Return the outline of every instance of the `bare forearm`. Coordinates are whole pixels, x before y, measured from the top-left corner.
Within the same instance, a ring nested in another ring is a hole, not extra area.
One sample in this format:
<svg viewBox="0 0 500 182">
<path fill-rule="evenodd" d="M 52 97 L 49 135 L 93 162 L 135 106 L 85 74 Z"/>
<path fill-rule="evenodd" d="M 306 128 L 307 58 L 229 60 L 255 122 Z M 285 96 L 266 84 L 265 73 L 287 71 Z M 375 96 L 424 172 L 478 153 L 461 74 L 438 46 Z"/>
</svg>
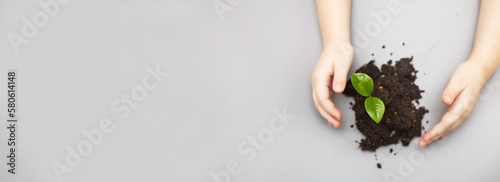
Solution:
<svg viewBox="0 0 500 182">
<path fill-rule="evenodd" d="M 484 67 L 487 75 L 485 76 L 489 77 L 496 70 L 500 63 L 500 0 L 481 0 L 480 12 L 476 32 L 473 49 L 469 60 L 478 62 Z"/>
<path fill-rule="evenodd" d="M 349 43 L 350 45 L 350 22 L 351 4 L 351 0 L 316 0 L 316 4 L 317 8 L 318 16 L 324 48 L 328 45 L 333 42 L 339 41 Z"/>
</svg>

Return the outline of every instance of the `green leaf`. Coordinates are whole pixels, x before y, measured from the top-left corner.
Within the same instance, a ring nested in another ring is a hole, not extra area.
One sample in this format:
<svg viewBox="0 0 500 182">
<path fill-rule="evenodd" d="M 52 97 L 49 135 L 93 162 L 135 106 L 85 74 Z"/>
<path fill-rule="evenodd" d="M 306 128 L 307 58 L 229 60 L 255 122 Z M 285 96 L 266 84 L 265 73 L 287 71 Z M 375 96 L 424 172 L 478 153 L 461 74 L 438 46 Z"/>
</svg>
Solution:
<svg viewBox="0 0 500 182">
<path fill-rule="evenodd" d="M 362 73 L 353 73 L 353 75 L 351 77 L 351 81 L 354 87 L 358 93 L 366 97 L 370 96 L 372 92 L 374 83 L 371 77 L 366 74 Z"/>
<path fill-rule="evenodd" d="M 382 100 L 376 97 L 368 97 L 365 101 L 364 106 L 365 104 L 365 108 L 369 116 L 377 123 L 379 123 L 381 120 L 385 111 L 385 106 Z"/>
</svg>

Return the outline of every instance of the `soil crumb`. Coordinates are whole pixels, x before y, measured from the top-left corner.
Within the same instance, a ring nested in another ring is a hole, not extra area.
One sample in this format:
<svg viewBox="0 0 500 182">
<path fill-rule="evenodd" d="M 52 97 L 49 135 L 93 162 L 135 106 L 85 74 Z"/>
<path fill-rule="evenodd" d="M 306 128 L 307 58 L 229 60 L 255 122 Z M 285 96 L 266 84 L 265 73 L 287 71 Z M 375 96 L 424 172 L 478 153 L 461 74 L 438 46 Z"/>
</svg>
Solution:
<svg viewBox="0 0 500 182">
<path fill-rule="evenodd" d="M 373 53 L 370 55 L 374 56 L 374 53 Z"/>
<path fill-rule="evenodd" d="M 391 56 L 394 54 L 391 52 L 390 55 Z"/>
<path fill-rule="evenodd" d="M 383 45 L 382 48 L 385 49 L 385 45 Z"/>
<path fill-rule="evenodd" d="M 389 152 L 392 153 L 393 151 L 393 149 L 391 147 Z"/>
<path fill-rule="evenodd" d="M 419 88 L 415 83 L 417 72 L 411 63 L 413 58 L 402 58 L 393 65 L 391 61 L 382 65 L 380 69 L 374 65 L 374 59 L 360 68 L 355 73 L 364 73 L 369 75 L 374 81 L 374 88 L 371 96 L 380 98 L 385 104 L 385 112 L 383 117 L 379 124 L 375 123 L 365 111 L 364 102 L 365 98 L 356 92 L 349 79 L 344 94 L 348 96 L 354 97 L 354 105 L 352 108 L 355 112 L 356 127 L 365 136 L 359 143 L 360 147 L 362 151 L 375 151 L 381 146 L 385 146 L 402 142 L 403 146 L 408 146 L 411 140 L 415 137 L 420 137 L 422 132 L 422 122 L 423 116 L 429 111 L 423 106 L 417 108 L 413 102 L 421 98 L 424 91 Z"/>
<path fill-rule="evenodd" d="M 377 166 L 380 170 L 382 167 L 383 166 L 379 163 L 377 163 Z"/>
<path fill-rule="evenodd" d="M 350 125 L 351 128 L 355 127 L 353 126 L 355 125 Z"/>
<path fill-rule="evenodd" d="M 403 41 L 402 45 L 405 46 L 405 43 Z"/>
</svg>

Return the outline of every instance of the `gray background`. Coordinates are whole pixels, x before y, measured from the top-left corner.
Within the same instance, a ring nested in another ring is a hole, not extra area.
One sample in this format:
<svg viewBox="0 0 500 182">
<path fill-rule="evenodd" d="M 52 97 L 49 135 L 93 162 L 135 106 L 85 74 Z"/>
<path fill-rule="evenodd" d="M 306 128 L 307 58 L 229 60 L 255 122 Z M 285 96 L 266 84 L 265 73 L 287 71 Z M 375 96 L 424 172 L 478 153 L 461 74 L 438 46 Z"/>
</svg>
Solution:
<svg viewBox="0 0 500 182">
<path fill-rule="evenodd" d="M 354 114 L 349 108 L 350 99 L 336 93 L 333 99 L 344 115 L 342 127 L 338 129 L 331 128 L 315 110 L 311 97 L 310 75 L 322 48 L 314 1 L 310 0 L 244 0 L 231 11 L 225 13 L 222 21 L 213 6 L 213 0 L 198 1 L 176 0 L 159 1 L 149 0 L 101 0 L 73 1 L 60 7 L 58 14 L 50 18 L 48 23 L 16 53 L 7 38 L 9 32 L 21 34 L 22 19 L 42 10 L 35 1 L 0 0 L 0 67 L 4 76 L 9 69 L 18 69 L 19 88 L 18 174 L 10 175 L 4 163 L 1 168 L 0 181 L 58 181 L 51 165 L 53 161 L 64 163 L 66 155 L 65 146 L 74 147 L 84 139 L 81 130 L 96 128 L 103 117 L 113 118 L 116 127 L 113 133 L 105 135 L 103 143 L 94 149 L 73 172 L 64 174 L 64 181 L 76 182 L 95 181 L 213 181 L 207 173 L 223 170 L 228 162 L 234 159 L 240 163 L 241 173 L 231 177 L 232 181 L 498 181 L 500 177 L 499 111 L 496 105 L 500 100 L 500 76 L 497 72 L 488 82 L 472 114 L 459 128 L 443 140 L 421 149 L 416 138 L 406 147 L 395 145 L 380 148 L 376 153 L 361 152 L 354 141 L 363 138 L 357 129 L 348 127 L 354 123 Z M 374 58 L 379 65 L 391 59 L 414 56 L 414 65 L 419 70 L 417 84 L 426 91 L 420 103 L 431 111 L 424 119 L 426 131 L 438 122 L 447 108 L 439 99 L 455 66 L 466 60 L 471 49 L 480 2 L 467 0 L 418 1 L 400 0 L 402 13 L 392 15 L 390 23 L 379 31 L 366 46 L 355 45 L 354 69 Z M 117 115 L 109 109 L 112 101 L 127 93 L 147 75 L 146 67 L 156 65 L 171 74 L 124 120 L 115 119 Z M 250 162 L 237 149 L 238 145 L 268 126 L 276 109 L 282 111 L 284 107 L 295 117 L 283 131 L 275 134 L 273 140 Z M 365 25 L 378 21 L 369 13 L 387 10 L 388 0 L 374 1 L 353 1 L 352 22 L 353 37 L 358 35 L 355 30 L 365 31 Z M 5 128 L 1 127 L 0 152 L 2 156 L 7 153 Z M 0 100 L 6 101 L 5 87 Z M 398 155 L 389 154 L 389 148 L 393 148 Z M 6 110 L 6 102 L 1 102 L 2 111 Z M 382 163 L 383 169 L 376 168 L 376 163 Z M 0 85 L 7 85 L 3 75 Z M 1 112 L 1 118 L 7 118 L 5 112 Z"/>
</svg>

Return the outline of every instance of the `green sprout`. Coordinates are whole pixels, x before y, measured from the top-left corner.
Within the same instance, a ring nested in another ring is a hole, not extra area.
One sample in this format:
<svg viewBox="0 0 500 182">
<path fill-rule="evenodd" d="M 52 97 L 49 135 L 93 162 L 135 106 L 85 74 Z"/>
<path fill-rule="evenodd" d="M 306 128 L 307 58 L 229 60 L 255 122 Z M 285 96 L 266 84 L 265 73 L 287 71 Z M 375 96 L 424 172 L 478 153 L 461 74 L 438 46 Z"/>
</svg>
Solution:
<svg viewBox="0 0 500 182">
<path fill-rule="evenodd" d="M 381 120 L 385 111 L 385 105 L 382 100 L 376 97 L 372 97 L 371 95 L 373 90 L 373 87 L 374 83 L 371 77 L 366 74 L 362 73 L 353 73 L 352 77 L 351 75 L 351 80 L 352 84 L 357 92 L 363 96 L 367 97 L 364 103 L 366 112 L 367 112 L 370 117 L 378 124 Z"/>
</svg>

